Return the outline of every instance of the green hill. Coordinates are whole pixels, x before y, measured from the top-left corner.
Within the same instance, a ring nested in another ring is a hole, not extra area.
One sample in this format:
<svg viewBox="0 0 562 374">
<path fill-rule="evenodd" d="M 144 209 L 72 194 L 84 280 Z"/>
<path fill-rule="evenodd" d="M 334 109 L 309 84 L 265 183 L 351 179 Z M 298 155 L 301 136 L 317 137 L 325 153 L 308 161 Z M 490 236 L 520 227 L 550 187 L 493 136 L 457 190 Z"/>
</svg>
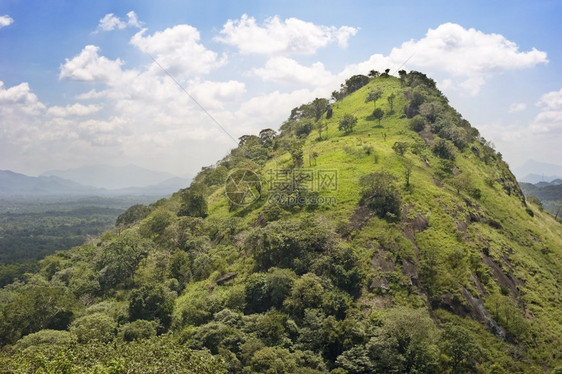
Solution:
<svg viewBox="0 0 562 374">
<path fill-rule="evenodd" d="M 400 78 L 378 73 L 350 78 L 332 96 L 337 100 L 329 106 L 325 98 L 295 108 L 277 133 L 270 129 L 240 138 L 240 145 L 216 165 L 202 169 L 190 187 L 148 207 L 134 206 L 119 217 L 117 227 L 89 244 L 49 256 L 40 262 L 41 270 L 5 287 L 0 293 L 0 344 L 4 347 L 1 361 L 7 372 L 154 373 L 474 373 L 539 373 L 560 371 L 562 335 L 562 226 L 549 214 L 527 203 L 515 179 L 503 159 L 447 101 L 431 80 L 421 73 L 400 71 Z"/>
</svg>

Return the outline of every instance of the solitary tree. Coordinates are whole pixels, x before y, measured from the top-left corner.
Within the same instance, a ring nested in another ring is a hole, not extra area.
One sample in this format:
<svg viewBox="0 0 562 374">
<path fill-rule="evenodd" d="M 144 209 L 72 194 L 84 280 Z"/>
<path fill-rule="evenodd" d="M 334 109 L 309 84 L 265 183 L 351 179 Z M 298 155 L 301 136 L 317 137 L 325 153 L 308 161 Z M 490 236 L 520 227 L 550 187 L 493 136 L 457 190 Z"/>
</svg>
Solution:
<svg viewBox="0 0 562 374">
<path fill-rule="evenodd" d="M 373 101 L 375 110 L 376 108 L 376 101 L 381 98 L 382 94 L 382 92 L 379 87 L 376 91 L 370 91 L 365 101 L 365 103 L 372 101 Z"/>
<path fill-rule="evenodd" d="M 341 120 L 338 129 L 347 133 L 349 133 L 353 131 L 353 127 L 355 126 L 357 122 L 357 118 L 354 116 L 350 114 L 346 114 L 342 120 Z"/>
<path fill-rule="evenodd" d="M 379 76 L 380 74 L 379 72 L 375 70 L 371 70 L 368 75 L 371 78 L 375 78 Z"/>
<path fill-rule="evenodd" d="M 396 96 L 395 93 L 393 93 L 387 97 L 388 102 L 390 106 L 390 112 L 394 112 L 393 107 L 394 100 Z"/>
<path fill-rule="evenodd" d="M 378 120 L 378 126 L 380 126 L 381 119 L 382 119 L 384 115 L 384 111 L 381 109 L 380 108 L 376 108 L 372 114 L 373 118 Z"/>
<path fill-rule="evenodd" d="M 406 82 L 407 73 L 404 69 L 398 71 L 398 73 L 400 78 L 401 86 L 404 86 Z"/>
<path fill-rule="evenodd" d="M 403 156 L 407 150 L 408 148 L 408 143 L 404 142 L 395 142 L 393 146 L 392 147 L 395 152 L 401 156 Z"/>
<path fill-rule="evenodd" d="M 404 175 L 405 179 L 405 186 L 408 187 L 410 186 L 410 180 L 411 174 L 413 167 L 413 163 L 411 160 L 407 159 L 405 165 Z"/>
</svg>

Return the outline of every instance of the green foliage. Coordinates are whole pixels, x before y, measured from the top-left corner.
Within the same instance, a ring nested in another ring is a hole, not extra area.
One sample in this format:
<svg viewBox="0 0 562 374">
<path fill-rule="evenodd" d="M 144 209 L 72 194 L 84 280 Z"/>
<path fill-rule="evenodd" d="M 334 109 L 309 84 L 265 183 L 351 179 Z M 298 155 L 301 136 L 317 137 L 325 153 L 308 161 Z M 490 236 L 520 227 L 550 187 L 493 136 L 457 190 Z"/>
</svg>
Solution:
<svg viewBox="0 0 562 374">
<path fill-rule="evenodd" d="M 347 135 L 348 134 L 352 132 L 354 127 L 357 123 L 357 118 L 354 116 L 350 114 L 346 114 L 340 122 L 338 128 L 340 131 L 344 131 Z"/>
<path fill-rule="evenodd" d="M 302 166 L 303 162 L 304 154 L 303 148 L 304 144 L 304 141 L 300 140 L 293 140 L 290 144 L 290 146 L 289 151 L 293 162 L 293 166 L 297 168 Z"/>
<path fill-rule="evenodd" d="M 324 288 L 321 283 L 321 279 L 316 275 L 308 273 L 295 281 L 289 297 L 285 300 L 284 305 L 285 307 L 294 318 L 301 319 L 304 315 L 305 309 L 322 307 L 322 295 L 324 291 Z"/>
<path fill-rule="evenodd" d="M 418 132 L 422 131 L 425 127 L 425 122 L 424 118 L 420 115 L 416 115 L 409 120 L 409 127 L 414 131 Z"/>
<path fill-rule="evenodd" d="M 389 102 L 390 109 L 390 113 L 393 113 L 394 111 L 394 101 L 396 97 L 396 95 L 393 91 L 387 98 L 388 104 Z"/>
<path fill-rule="evenodd" d="M 291 268 L 298 273 L 302 273 L 310 264 L 315 257 L 320 253 L 325 251 L 331 247 L 333 242 L 330 232 L 324 227 L 311 220 L 301 221 L 292 220 L 290 221 L 278 221 L 269 223 L 266 227 L 257 229 L 250 233 L 245 241 L 245 246 L 250 254 L 255 259 L 257 267 L 264 270 L 274 266 L 285 268 Z"/>
<path fill-rule="evenodd" d="M 57 330 L 44 329 L 34 333 L 25 336 L 19 340 L 17 342 L 14 346 L 14 351 L 22 351 L 30 347 L 41 345 L 45 344 L 51 346 L 63 346 L 72 343 L 73 338 L 70 332 Z"/>
<path fill-rule="evenodd" d="M 188 189 L 183 192 L 182 197 L 182 204 L 177 214 L 179 216 L 183 216 L 198 217 L 205 218 L 208 214 L 208 205 L 207 201 L 205 188 L 203 186 L 196 184 L 192 184 Z M 226 171 L 223 180 L 223 184 L 226 179 Z M 214 174 L 208 174 L 211 176 Z"/>
<path fill-rule="evenodd" d="M 61 287 L 53 287 L 42 285 L 30 285 L 12 296 L 11 302 L 4 302 L 0 303 L 0 346 L 14 343 L 23 336 L 44 329 L 54 328 L 51 325 L 56 322 L 57 327 L 67 328 L 73 313 L 63 313 L 64 321 L 60 321 L 61 312 L 65 312 L 70 310 L 74 303 L 74 299 L 72 295 L 67 292 Z"/>
<path fill-rule="evenodd" d="M 361 200 L 363 204 L 367 206 L 380 218 L 384 218 L 390 221 L 394 221 L 400 218 L 401 212 L 401 199 L 399 194 L 394 185 L 395 177 L 387 172 L 376 172 L 362 177 L 360 183 L 363 187 L 362 198 Z"/>
<path fill-rule="evenodd" d="M 138 320 L 157 321 L 160 326 L 159 332 L 165 331 L 169 328 L 172 321 L 172 314 L 174 306 L 174 302 L 175 294 L 161 285 L 145 286 L 135 290 L 131 294 L 129 304 L 129 320 L 134 321 Z"/>
<path fill-rule="evenodd" d="M 226 374 L 227 371 L 221 359 L 213 357 L 209 353 L 194 351 L 179 344 L 171 337 L 165 336 L 157 338 L 138 340 L 129 343 L 119 342 L 112 344 L 106 344 L 95 342 L 85 345 L 80 344 L 59 348 L 48 349 L 41 351 L 26 351 L 17 355 L 8 363 L 6 368 L 7 372 L 29 373 L 100 374 L 113 374 L 129 372 L 134 373 L 159 374 L 163 373 L 176 374 Z"/>
<path fill-rule="evenodd" d="M 111 341 L 116 336 L 117 328 L 117 323 L 108 315 L 101 313 L 93 313 L 95 314 L 86 315 L 75 320 L 70 327 L 70 331 L 77 339 L 78 343 L 84 343 L 99 342 L 106 343 Z"/>
<path fill-rule="evenodd" d="M 302 121 L 297 124 L 295 131 L 295 135 L 299 138 L 304 138 L 308 136 L 312 131 L 314 127 L 313 123 L 309 121 Z"/>
<path fill-rule="evenodd" d="M 372 101 L 374 105 L 374 109 L 376 109 L 376 101 L 378 101 L 382 96 L 382 90 L 379 89 L 372 91 L 369 92 L 367 98 L 365 99 L 365 103 L 371 102 Z"/>
<path fill-rule="evenodd" d="M 451 142 L 445 139 L 438 139 L 434 144 L 432 148 L 433 153 L 439 157 L 445 159 L 450 160 L 454 160 L 455 158 L 455 151 Z"/>
<path fill-rule="evenodd" d="M 121 285 L 127 287 L 131 286 L 134 282 L 134 275 L 141 260 L 147 256 L 151 244 L 148 240 L 144 239 L 134 231 L 125 231 L 112 241 L 103 246 L 101 257 L 97 265 L 99 272 L 99 284 L 104 291 Z M 161 226 L 155 222 L 156 219 L 148 224 L 152 230 L 155 225 L 159 231 Z"/>
<path fill-rule="evenodd" d="M 140 204 L 136 204 L 128 208 L 123 214 L 119 215 L 116 221 L 116 226 L 129 226 L 138 222 L 143 219 L 150 214 L 150 208 L 144 205 Z"/>
<path fill-rule="evenodd" d="M 132 322 L 124 324 L 120 329 L 120 334 L 125 342 L 129 342 L 140 339 L 148 339 L 156 335 L 157 331 L 157 323 L 154 321 L 150 321 L 139 319 Z"/>
<path fill-rule="evenodd" d="M 443 364 L 450 372 L 455 374 L 466 373 L 472 373 L 477 370 L 475 364 L 481 361 L 482 355 L 482 351 L 469 331 L 460 326 L 452 324 L 446 324 L 442 333 L 440 342 L 442 353 L 442 358 Z"/>
<path fill-rule="evenodd" d="M 370 80 L 369 77 L 362 75 L 355 75 L 350 78 L 346 80 L 344 84 L 341 85 L 341 90 L 332 92 L 332 98 L 337 101 L 342 99 L 346 96 L 358 90 L 362 87 L 368 84 Z"/>
<path fill-rule="evenodd" d="M 384 112 L 381 108 L 377 108 L 373 111 L 372 116 L 373 118 L 377 120 L 378 120 L 378 126 L 381 126 L 381 120 L 384 116 L 385 113 Z"/>
<path fill-rule="evenodd" d="M 396 153 L 401 156 L 404 156 L 409 147 L 409 144 L 405 142 L 395 142 L 392 147 L 392 148 L 395 152 Z"/>
<path fill-rule="evenodd" d="M 439 349 L 435 343 L 437 331 L 431 319 L 423 311 L 397 309 L 389 315 L 383 326 L 375 332 L 375 336 L 369 340 L 365 347 L 371 360 L 375 372 L 398 373 L 402 372 L 431 373 L 436 372 L 438 365 Z"/>
</svg>

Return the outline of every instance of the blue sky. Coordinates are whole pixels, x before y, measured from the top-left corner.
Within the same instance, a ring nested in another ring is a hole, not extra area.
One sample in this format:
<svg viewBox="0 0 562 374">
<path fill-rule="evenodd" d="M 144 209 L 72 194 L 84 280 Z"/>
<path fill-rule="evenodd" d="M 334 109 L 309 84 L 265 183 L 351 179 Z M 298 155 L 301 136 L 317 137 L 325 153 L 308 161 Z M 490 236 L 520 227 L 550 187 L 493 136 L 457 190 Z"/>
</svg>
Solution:
<svg viewBox="0 0 562 374">
<path fill-rule="evenodd" d="M 434 78 L 453 106 L 494 145 L 515 168 L 529 159 L 562 164 L 562 51 L 560 46 L 562 6 L 561 1 L 325 1 L 94 1 L 0 0 L 0 168 L 35 175 L 50 169 L 62 169 L 102 163 L 118 166 L 134 163 L 147 168 L 182 175 L 191 175 L 227 154 L 234 143 L 165 75 L 150 56 L 167 69 L 235 138 L 268 127 L 277 129 L 293 107 L 320 97 L 327 97 L 349 76 L 374 70 L 395 69 L 411 56 L 404 68 L 422 71 Z"/>
</svg>

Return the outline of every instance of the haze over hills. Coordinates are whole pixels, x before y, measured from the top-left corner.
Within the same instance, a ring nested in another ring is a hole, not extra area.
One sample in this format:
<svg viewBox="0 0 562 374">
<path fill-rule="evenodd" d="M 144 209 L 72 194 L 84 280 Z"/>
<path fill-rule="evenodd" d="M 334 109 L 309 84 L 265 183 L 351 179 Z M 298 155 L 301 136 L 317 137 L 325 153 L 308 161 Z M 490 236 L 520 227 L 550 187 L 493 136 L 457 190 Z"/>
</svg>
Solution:
<svg viewBox="0 0 562 374">
<path fill-rule="evenodd" d="M 335 102 L 320 98 L 295 108 L 277 132 L 269 128 L 240 138 L 240 144 L 214 166 L 202 169 L 190 186 L 149 206 L 135 205 L 118 217 L 117 227 L 85 245 L 44 258 L 39 269 L 0 291 L 0 346 L 0 363 L 15 371 L 37 361 L 53 371 L 64 368 L 86 373 L 123 371 L 134 368 L 143 373 L 305 373 L 309 374 L 426 373 L 552 373 L 561 368 L 562 322 L 562 225 L 551 215 L 528 203 L 507 164 L 487 140 L 451 106 L 432 80 L 420 73 L 400 71 L 399 78 L 373 71 L 368 76 L 354 75 L 332 94 Z"/>
<path fill-rule="evenodd" d="M 150 170 L 131 164 L 126 166 L 117 167 L 106 165 L 93 165 L 64 170 L 52 170 L 42 173 L 41 176 L 56 176 L 61 178 L 68 179 L 87 186 L 92 186 L 98 188 L 103 188 L 109 190 L 115 190 L 136 187 L 146 187 L 159 184 L 165 181 L 179 177 L 169 173 Z"/>
<path fill-rule="evenodd" d="M 512 169 L 515 175 L 519 181 L 534 184 L 542 181 L 547 182 L 562 178 L 562 165 L 541 162 L 533 160 L 528 160 L 522 166 Z"/>
<path fill-rule="evenodd" d="M 29 195 L 43 196 L 46 195 L 76 195 L 93 194 L 101 192 L 101 190 L 88 186 L 83 185 L 67 179 L 60 178 L 56 176 L 48 176 L 32 177 L 6 170 L 0 170 L 0 196 Z"/>
<path fill-rule="evenodd" d="M 105 196 L 136 195 L 165 196 L 189 185 L 190 179 L 177 177 L 167 173 L 156 172 L 134 166 L 119 168 L 99 165 L 91 168 L 86 167 L 64 171 L 49 171 L 38 177 L 32 177 L 6 170 L 0 172 L 0 196 L 4 197 L 17 196 L 81 196 L 92 195 Z M 95 182 L 93 186 L 87 182 Z M 79 182 L 71 178 L 78 178 Z"/>
</svg>

